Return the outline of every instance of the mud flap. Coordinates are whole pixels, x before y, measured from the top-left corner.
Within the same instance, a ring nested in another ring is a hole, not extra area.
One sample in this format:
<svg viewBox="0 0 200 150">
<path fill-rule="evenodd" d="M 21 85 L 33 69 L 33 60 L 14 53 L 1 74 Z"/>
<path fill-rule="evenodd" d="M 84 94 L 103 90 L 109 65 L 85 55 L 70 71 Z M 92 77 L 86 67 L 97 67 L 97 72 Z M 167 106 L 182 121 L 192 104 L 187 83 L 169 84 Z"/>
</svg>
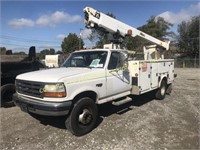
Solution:
<svg viewBox="0 0 200 150">
<path fill-rule="evenodd" d="M 172 90 L 172 84 L 168 84 L 167 87 L 166 94 L 170 95 L 170 94 Z"/>
</svg>

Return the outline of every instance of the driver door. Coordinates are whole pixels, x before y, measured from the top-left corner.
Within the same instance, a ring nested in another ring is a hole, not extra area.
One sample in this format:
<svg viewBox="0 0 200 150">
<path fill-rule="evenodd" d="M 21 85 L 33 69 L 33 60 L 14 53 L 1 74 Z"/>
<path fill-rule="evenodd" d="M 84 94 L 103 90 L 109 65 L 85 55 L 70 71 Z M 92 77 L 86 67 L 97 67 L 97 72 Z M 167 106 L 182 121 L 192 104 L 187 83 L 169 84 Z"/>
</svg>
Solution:
<svg viewBox="0 0 200 150">
<path fill-rule="evenodd" d="M 130 75 L 128 69 L 128 54 L 125 52 L 123 52 L 113 51 L 110 56 L 110 58 L 106 73 L 107 89 L 107 95 L 108 97 L 114 95 L 122 93 L 130 90 L 131 85 L 130 82 Z"/>
</svg>

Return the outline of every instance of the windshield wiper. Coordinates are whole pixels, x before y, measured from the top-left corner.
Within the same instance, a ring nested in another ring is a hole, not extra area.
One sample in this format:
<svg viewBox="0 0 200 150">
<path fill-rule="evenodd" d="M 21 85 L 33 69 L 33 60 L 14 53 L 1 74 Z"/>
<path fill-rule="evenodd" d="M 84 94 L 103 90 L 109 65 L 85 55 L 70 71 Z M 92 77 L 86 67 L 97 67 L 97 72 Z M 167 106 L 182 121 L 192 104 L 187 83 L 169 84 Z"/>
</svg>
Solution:
<svg viewBox="0 0 200 150">
<path fill-rule="evenodd" d="M 88 68 L 91 69 L 95 67 L 86 66 L 83 68 Z"/>
</svg>

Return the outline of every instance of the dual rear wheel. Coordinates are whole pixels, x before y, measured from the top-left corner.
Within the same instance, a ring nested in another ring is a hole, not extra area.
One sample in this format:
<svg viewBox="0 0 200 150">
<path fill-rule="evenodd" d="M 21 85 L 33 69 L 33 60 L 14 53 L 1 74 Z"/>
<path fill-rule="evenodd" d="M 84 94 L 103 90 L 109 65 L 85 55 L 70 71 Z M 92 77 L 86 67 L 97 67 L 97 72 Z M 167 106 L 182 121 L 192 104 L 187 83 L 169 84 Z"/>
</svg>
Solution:
<svg viewBox="0 0 200 150">
<path fill-rule="evenodd" d="M 163 79 L 161 82 L 160 86 L 157 90 L 155 96 L 155 98 L 159 100 L 163 100 L 165 97 L 167 89 L 167 84 L 166 80 Z"/>
</svg>

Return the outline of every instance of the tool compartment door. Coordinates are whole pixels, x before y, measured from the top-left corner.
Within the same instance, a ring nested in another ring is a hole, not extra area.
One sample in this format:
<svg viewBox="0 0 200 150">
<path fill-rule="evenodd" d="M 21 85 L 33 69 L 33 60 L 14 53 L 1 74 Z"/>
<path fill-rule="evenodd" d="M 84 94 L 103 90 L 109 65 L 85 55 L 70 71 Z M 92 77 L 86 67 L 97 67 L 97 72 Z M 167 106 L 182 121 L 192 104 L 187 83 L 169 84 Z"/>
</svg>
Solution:
<svg viewBox="0 0 200 150">
<path fill-rule="evenodd" d="M 152 62 L 151 65 L 151 87 L 153 88 L 158 87 L 158 62 Z"/>
<path fill-rule="evenodd" d="M 171 60 L 169 63 L 169 73 L 168 82 L 171 83 L 173 82 L 174 78 L 174 60 Z"/>
<path fill-rule="evenodd" d="M 142 61 L 141 63 L 140 61 L 139 68 L 139 87 L 141 92 L 143 92 L 150 89 L 151 88 L 150 81 L 150 75 L 151 77 L 150 72 L 150 63 Z"/>
</svg>

